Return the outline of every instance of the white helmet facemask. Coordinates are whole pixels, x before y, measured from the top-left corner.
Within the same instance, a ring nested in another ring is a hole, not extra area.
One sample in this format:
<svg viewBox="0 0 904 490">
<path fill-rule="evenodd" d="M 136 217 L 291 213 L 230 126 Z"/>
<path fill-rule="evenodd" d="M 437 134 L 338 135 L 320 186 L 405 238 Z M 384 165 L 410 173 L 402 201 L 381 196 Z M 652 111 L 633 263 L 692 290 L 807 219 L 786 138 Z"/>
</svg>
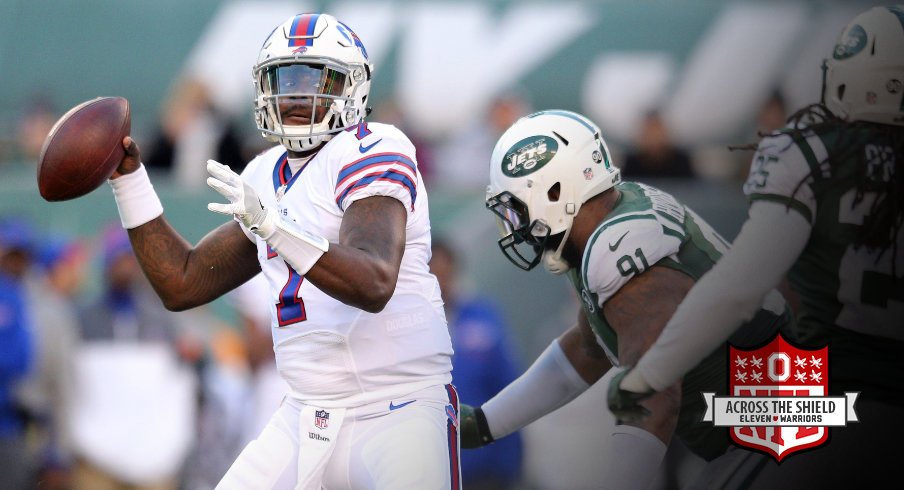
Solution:
<svg viewBox="0 0 904 490">
<path fill-rule="evenodd" d="M 521 269 L 530 270 L 542 261 L 547 270 L 556 274 L 566 272 L 571 265 L 561 257 L 575 218 L 584 202 L 614 186 L 620 179 L 620 170 L 612 166 L 609 152 L 598 128 L 588 118 L 569 111 L 550 110 L 536 113 L 520 119 L 501 136 L 492 155 L 486 205 L 496 215 L 501 235 L 499 246 L 508 259 Z M 550 238 L 562 236 L 554 248 Z"/>
<path fill-rule="evenodd" d="M 299 14 L 289 19 L 275 29 L 262 46 L 257 63 L 252 72 L 256 94 L 254 108 L 255 120 L 258 128 L 266 139 L 280 143 L 288 149 L 299 152 L 317 148 L 337 133 L 355 125 L 367 114 L 366 104 L 372 76 L 372 68 L 363 45 L 353 31 L 333 17 L 325 14 Z"/>
</svg>

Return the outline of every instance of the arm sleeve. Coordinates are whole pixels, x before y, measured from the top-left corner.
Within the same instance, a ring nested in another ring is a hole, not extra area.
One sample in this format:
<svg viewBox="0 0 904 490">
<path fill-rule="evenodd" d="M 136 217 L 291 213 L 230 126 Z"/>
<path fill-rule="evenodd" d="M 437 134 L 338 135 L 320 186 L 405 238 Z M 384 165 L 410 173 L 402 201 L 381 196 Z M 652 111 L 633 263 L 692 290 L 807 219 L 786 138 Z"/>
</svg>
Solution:
<svg viewBox="0 0 904 490">
<path fill-rule="evenodd" d="M 749 218 L 742 228 L 730 251 L 707 273 L 691 289 L 653 346 L 642 356 L 635 370 L 650 387 L 660 391 L 672 385 L 694 366 L 708 353 L 729 338 L 742 322 L 751 319 L 767 294 L 782 278 L 803 250 L 808 240 L 811 228 L 804 215 L 780 203 L 770 202 L 755 202 L 750 209 Z"/>
<path fill-rule="evenodd" d="M 585 391 L 589 386 L 571 364 L 556 338 L 522 376 L 515 380 L 481 407 L 484 412 L 493 438 L 498 439 L 518 430 L 566 404 Z"/>
</svg>

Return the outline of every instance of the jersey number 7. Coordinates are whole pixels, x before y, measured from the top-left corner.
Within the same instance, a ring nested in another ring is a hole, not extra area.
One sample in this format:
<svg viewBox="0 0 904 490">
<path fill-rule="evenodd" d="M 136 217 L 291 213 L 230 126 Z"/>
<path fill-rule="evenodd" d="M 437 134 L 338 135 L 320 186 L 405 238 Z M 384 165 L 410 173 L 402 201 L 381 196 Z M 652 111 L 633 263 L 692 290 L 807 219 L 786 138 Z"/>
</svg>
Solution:
<svg viewBox="0 0 904 490">
<path fill-rule="evenodd" d="M 280 291 L 279 301 L 276 305 L 277 318 L 279 327 L 282 327 L 301 322 L 306 321 L 306 311 L 304 302 L 298 295 L 304 277 L 295 271 L 289 264 L 284 262 L 289 274 L 288 280 Z M 277 253 L 267 245 L 267 259 L 278 257 Z"/>
</svg>

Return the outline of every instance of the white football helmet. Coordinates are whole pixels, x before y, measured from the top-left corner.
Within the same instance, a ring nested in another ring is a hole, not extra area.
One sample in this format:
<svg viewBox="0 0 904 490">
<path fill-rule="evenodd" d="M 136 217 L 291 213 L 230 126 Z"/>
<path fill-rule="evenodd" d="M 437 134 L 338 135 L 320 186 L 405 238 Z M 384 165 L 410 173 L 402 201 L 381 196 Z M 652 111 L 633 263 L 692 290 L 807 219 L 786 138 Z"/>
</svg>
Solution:
<svg viewBox="0 0 904 490">
<path fill-rule="evenodd" d="M 355 125 L 366 115 L 366 104 L 371 82 L 373 68 L 362 42 L 350 28 L 331 15 L 312 13 L 295 15 L 274 29 L 261 48 L 257 62 L 252 71 L 256 92 L 254 111 L 256 125 L 266 139 L 280 143 L 290 150 L 299 152 L 316 148 L 331 138 L 333 134 Z"/>
<path fill-rule="evenodd" d="M 834 49 L 832 57 L 825 62 L 824 103 L 835 115 L 849 121 L 856 120 L 895 125 L 904 125 L 904 6 L 875 7 L 855 17 L 843 31 Z"/>
<path fill-rule="evenodd" d="M 612 187 L 620 181 L 620 170 L 612 165 L 609 152 L 598 127 L 584 116 L 564 110 L 548 110 L 535 113 L 519 119 L 501 136 L 492 154 L 486 206 L 496 214 L 502 236 L 498 243 L 505 255 L 517 266 L 529 271 L 543 259 L 545 268 L 554 273 L 564 273 L 570 266 L 561 256 L 575 216 L 586 201 Z M 564 233 L 558 246 L 553 250 L 546 243 L 549 237 Z"/>
</svg>

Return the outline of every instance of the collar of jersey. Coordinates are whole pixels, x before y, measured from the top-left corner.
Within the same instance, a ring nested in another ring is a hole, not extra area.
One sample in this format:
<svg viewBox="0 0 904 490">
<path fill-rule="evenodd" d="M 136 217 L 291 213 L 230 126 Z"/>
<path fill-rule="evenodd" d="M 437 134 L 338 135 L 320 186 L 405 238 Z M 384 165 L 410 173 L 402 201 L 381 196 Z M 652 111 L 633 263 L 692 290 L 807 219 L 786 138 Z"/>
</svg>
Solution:
<svg viewBox="0 0 904 490">
<path fill-rule="evenodd" d="M 284 152 L 275 164 L 273 172 L 273 181 L 274 191 L 277 191 L 280 187 L 285 186 L 284 192 L 287 192 L 308 165 L 307 164 L 301 167 L 301 169 L 292 176 L 291 168 L 288 161 L 288 152 Z"/>
</svg>

